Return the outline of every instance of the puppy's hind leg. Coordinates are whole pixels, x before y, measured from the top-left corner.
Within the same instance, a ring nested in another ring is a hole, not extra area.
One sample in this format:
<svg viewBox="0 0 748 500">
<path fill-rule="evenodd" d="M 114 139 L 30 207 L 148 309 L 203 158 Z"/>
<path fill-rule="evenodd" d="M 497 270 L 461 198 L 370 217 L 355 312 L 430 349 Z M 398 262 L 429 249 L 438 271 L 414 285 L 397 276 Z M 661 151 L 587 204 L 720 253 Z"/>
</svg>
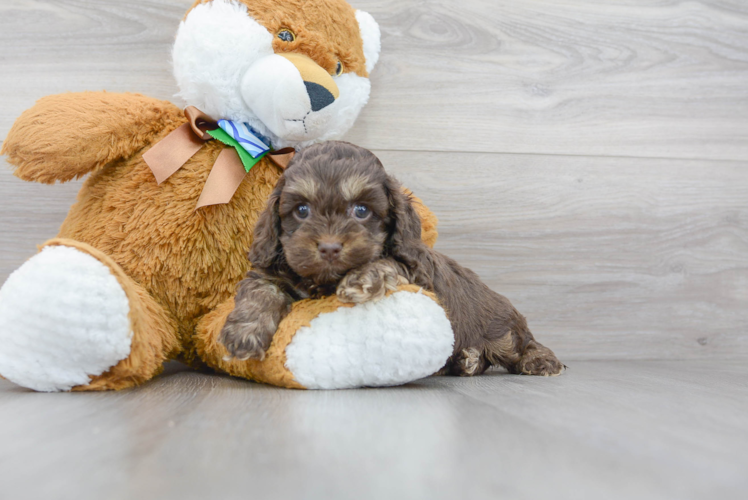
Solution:
<svg viewBox="0 0 748 500">
<path fill-rule="evenodd" d="M 521 325 L 515 325 L 513 329 L 504 330 L 503 334 L 499 331 L 493 331 L 485 343 L 485 357 L 490 364 L 504 366 L 510 373 L 517 374 L 547 376 L 554 376 L 562 374 L 566 366 L 560 362 L 552 351 L 535 340 L 531 333 L 526 327 L 522 328 Z"/>
</svg>

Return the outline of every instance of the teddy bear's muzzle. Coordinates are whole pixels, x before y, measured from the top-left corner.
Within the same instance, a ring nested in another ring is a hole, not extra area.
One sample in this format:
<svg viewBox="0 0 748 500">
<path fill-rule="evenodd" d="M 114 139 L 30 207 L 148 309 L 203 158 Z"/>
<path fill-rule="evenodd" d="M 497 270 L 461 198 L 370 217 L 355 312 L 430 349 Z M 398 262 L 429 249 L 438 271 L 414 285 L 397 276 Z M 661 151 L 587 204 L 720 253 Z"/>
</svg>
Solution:
<svg viewBox="0 0 748 500">
<path fill-rule="evenodd" d="M 242 81 L 242 96 L 245 102 L 257 116 L 273 133 L 282 138 L 290 140 L 304 140 L 315 139 L 323 133 L 327 124 L 334 114 L 329 109 L 340 96 L 340 91 L 331 75 L 307 56 L 295 53 L 279 53 L 259 59 L 246 72 Z"/>
</svg>

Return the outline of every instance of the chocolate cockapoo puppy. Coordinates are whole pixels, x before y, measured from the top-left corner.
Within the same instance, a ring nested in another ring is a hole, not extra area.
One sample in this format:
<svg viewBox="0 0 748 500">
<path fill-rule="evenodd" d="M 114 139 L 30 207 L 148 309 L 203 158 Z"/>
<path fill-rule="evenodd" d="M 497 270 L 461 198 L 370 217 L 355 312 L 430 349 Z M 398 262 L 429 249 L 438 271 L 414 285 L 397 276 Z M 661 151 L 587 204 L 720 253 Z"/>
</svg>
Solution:
<svg viewBox="0 0 748 500">
<path fill-rule="evenodd" d="M 565 367 L 549 349 L 535 340 L 524 318 L 507 299 L 488 288 L 475 273 L 427 247 L 421 240 L 420 219 L 399 182 L 387 174 L 378 158 L 368 150 L 343 142 L 327 142 L 305 149 L 295 157 L 274 189 L 267 208 L 258 221 L 249 255 L 253 269 L 239 286 L 235 307 L 222 331 L 221 340 L 233 356 L 240 359 L 263 358 L 279 323 L 289 311 L 293 302 L 307 298 L 335 294 L 344 302 L 363 303 L 381 298 L 400 284 L 413 283 L 435 293 L 447 312 L 455 334 L 454 352 L 441 373 L 465 376 L 481 375 L 489 366 L 500 365 L 512 373 L 549 376 L 561 374 Z"/>
</svg>

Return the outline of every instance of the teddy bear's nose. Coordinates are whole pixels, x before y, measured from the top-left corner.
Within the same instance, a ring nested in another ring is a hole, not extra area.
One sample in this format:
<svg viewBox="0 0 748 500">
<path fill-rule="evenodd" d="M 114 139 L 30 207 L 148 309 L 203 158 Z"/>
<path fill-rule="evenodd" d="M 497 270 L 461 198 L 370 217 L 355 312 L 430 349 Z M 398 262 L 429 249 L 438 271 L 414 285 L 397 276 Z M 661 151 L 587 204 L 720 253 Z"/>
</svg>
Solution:
<svg viewBox="0 0 748 500">
<path fill-rule="evenodd" d="M 313 82 L 304 81 L 311 103 L 312 111 L 316 112 L 328 106 L 334 102 L 335 98 L 331 92 L 321 85 Z"/>
<path fill-rule="evenodd" d="M 311 104 L 311 111 L 316 112 L 322 110 L 335 102 L 340 97 L 340 91 L 335 81 L 330 73 L 305 54 L 290 52 L 274 54 L 287 60 L 296 68 L 303 82 Z"/>
</svg>

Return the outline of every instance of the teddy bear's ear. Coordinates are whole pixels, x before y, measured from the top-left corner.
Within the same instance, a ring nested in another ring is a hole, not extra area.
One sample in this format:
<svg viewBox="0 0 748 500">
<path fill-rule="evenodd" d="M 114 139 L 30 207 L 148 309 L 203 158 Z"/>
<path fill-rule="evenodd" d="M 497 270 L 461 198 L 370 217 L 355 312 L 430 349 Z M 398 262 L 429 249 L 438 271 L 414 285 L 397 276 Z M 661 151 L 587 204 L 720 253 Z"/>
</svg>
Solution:
<svg viewBox="0 0 748 500">
<path fill-rule="evenodd" d="M 374 68 L 379 59 L 381 48 L 381 35 L 379 26 L 372 16 L 365 11 L 357 10 L 356 15 L 364 45 L 363 49 L 366 60 L 366 70 L 370 73 Z"/>
</svg>

